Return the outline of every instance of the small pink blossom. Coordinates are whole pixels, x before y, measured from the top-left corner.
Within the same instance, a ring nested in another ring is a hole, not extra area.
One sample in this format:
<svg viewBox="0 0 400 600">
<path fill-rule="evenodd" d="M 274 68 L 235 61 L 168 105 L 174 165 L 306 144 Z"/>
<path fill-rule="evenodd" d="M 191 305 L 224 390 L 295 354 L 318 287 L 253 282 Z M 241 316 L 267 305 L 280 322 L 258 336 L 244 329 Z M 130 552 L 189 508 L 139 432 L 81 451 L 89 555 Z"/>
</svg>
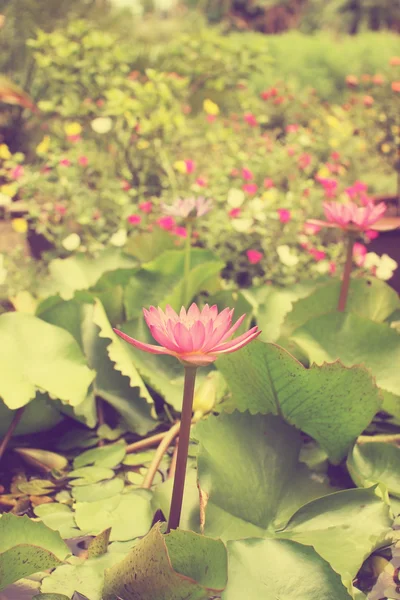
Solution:
<svg viewBox="0 0 400 600">
<path fill-rule="evenodd" d="M 184 161 L 186 168 L 186 173 L 189 174 L 193 173 L 195 169 L 195 163 L 194 161 L 189 159 L 190 160 L 184 160 Z"/>
<path fill-rule="evenodd" d="M 250 181 L 255 178 L 251 170 L 246 168 L 242 168 L 242 178 L 245 180 Z"/>
<path fill-rule="evenodd" d="M 69 135 L 67 136 L 67 140 L 72 143 L 76 143 L 82 140 L 81 136 L 79 134 L 75 134 L 73 135 Z"/>
<path fill-rule="evenodd" d="M 326 252 L 319 250 L 315 248 L 311 248 L 307 251 L 314 257 L 314 259 L 318 262 L 325 259 L 326 257 Z"/>
<path fill-rule="evenodd" d="M 60 215 L 62 216 L 66 214 L 67 210 L 65 206 L 61 204 L 57 203 L 54 206 L 54 211 Z"/>
<path fill-rule="evenodd" d="M 229 212 L 229 217 L 234 218 L 236 218 L 240 216 L 241 212 L 241 208 L 232 208 Z"/>
<path fill-rule="evenodd" d="M 207 186 L 207 182 L 206 178 L 202 177 L 198 177 L 195 182 L 199 187 L 205 187 Z"/>
<path fill-rule="evenodd" d="M 274 187 L 274 183 L 272 179 L 270 178 L 265 178 L 264 181 L 264 186 L 266 189 L 270 189 L 270 188 Z"/>
<path fill-rule="evenodd" d="M 178 237 L 185 238 L 187 237 L 187 230 L 186 228 L 181 226 L 177 226 L 176 228 L 175 226 L 174 232 Z"/>
<path fill-rule="evenodd" d="M 331 159 L 336 162 L 340 161 L 341 157 L 339 152 L 335 151 L 331 153 Z"/>
<path fill-rule="evenodd" d="M 335 275 L 337 268 L 337 266 L 335 262 L 331 261 L 329 263 L 329 272 L 332 276 Z"/>
<path fill-rule="evenodd" d="M 259 124 L 258 123 L 256 118 L 252 113 L 248 112 L 244 114 L 244 117 L 243 117 L 247 124 L 251 126 L 251 127 L 255 127 Z"/>
<path fill-rule="evenodd" d="M 141 342 L 114 328 L 114 332 L 130 344 L 141 350 L 154 354 L 166 354 L 174 356 L 184 364 L 192 366 L 205 366 L 215 361 L 220 355 L 230 353 L 240 349 L 258 336 L 261 332 L 256 326 L 235 339 L 228 341 L 244 321 L 245 315 L 241 316 L 232 327 L 233 310 L 228 308 L 219 313 L 216 305 L 210 307 L 207 303 L 201 311 L 194 302 L 187 312 L 183 306 L 178 314 L 167 304 L 165 312 L 159 308 L 152 307 L 143 310 L 145 320 L 153 337 L 161 346 L 158 346 Z"/>
<path fill-rule="evenodd" d="M 252 183 L 253 184 L 244 184 L 242 187 L 243 191 L 244 191 L 250 194 L 256 194 L 258 189 L 258 187 L 256 184 Z"/>
<path fill-rule="evenodd" d="M 296 133 L 299 129 L 299 125 L 297 124 L 288 124 L 285 129 L 287 133 Z"/>
<path fill-rule="evenodd" d="M 303 170 L 307 168 L 311 163 L 312 159 L 312 156 L 308 153 L 302 153 L 298 159 L 298 164 L 299 168 Z"/>
<path fill-rule="evenodd" d="M 71 162 L 68 158 L 64 158 L 59 161 L 59 165 L 62 166 L 68 167 L 71 166 Z"/>
<path fill-rule="evenodd" d="M 152 211 L 152 206 L 153 206 L 151 201 L 146 201 L 141 203 L 138 205 L 139 211 L 140 209 L 143 213 L 148 214 Z"/>
<path fill-rule="evenodd" d="M 213 123 L 216 119 L 217 118 L 216 115 L 207 115 L 206 118 L 209 123 Z"/>
<path fill-rule="evenodd" d="M 360 181 L 356 181 L 353 185 L 345 189 L 346 194 L 348 195 L 350 199 L 355 199 L 360 194 L 364 194 L 366 193 L 368 189 L 368 185 Z"/>
<path fill-rule="evenodd" d="M 250 264 L 255 264 L 259 263 L 262 259 L 264 255 L 260 252 L 256 250 L 252 249 L 246 251 L 246 254 Z"/>
<path fill-rule="evenodd" d="M 314 178 L 324 187 L 326 197 L 328 198 L 332 198 L 336 196 L 337 191 L 338 183 L 335 179 L 324 178 L 316 176 L 318 177 Z"/>
<path fill-rule="evenodd" d="M 164 230 L 168 231 L 172 230 L 175 226 L 175 220 L 174 218 L 169 216 L 164 216 L 166 217 L 161 217 L 156 221 L 159 227 Z"/>
<path fill-rule="evenodd" d="M 121 189 L 124 191 L 128 191 L 132 188 L 131 187 L 130 183 L 126 180 L 122 180 L 121 183 Z"/>
<path fill-rule="evenodd" d="M 127 217 L 127 219 L 128 223 L 132 225 L 136 225 L 140 223 L 142 219 L 143 218 L 139 215 L 135 214 L 132 214 Z"/>
<path fill-rule="evenodd" d="M 14 180 L 17 180 L 21 178 L 24 174 L 24 170 L 23 166 L 19 165 L 18 165 L 12 169 L 9 174 L 10 178 Z"/>
<path fill-rule="evenodd" d="M 379 232 L 374 230 L 368 230 L 364 232 L 364 234 L 369 242 L 379 237 Z"/>
<path fill-rule="evenodd" d="M 365 245 L 361 243 L 357 242 L 355 242 L 353 248 L 353 256 L 354 262 L 358 265 L 356 266 L 362 267 L 364 264 L 367 252 L 367 249 Z"/>
<path fill-rule="evenodd" d="M 89 162 L 87 157 L 85 156 L 79 156 L 78 159 L 78 164 L 83 167 L 85 167 L 87 166 Z"/>
<path fill-rule="evenodd" d="M 173 205 L 162 204 L 162 209 L 165 214 L 186 219 L 189 217 L 202 217 L 210 211 L 212 207 L 212 201 L 203 197 L 189 197 L 191 198 L 179 199 L 176 200 Z"/>
<path fill-rule="evenodd" d="M 290 210 L 286 209 L 277 209 L 278 216 L 281 223 L 286 223 L 290 221 L 291 219 L 291 214 Z"/>
</svg>

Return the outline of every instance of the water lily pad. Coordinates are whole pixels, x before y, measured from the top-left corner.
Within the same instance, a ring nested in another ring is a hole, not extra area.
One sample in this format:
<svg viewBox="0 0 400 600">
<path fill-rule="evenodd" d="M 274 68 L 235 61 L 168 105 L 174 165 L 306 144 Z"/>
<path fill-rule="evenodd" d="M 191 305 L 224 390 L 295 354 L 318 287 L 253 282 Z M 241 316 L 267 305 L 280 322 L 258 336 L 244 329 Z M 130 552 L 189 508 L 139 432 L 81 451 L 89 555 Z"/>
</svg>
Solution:
<svg viewBox="0 0 400 600">
<path fill-rule="evenodd" d="M 119 494 L 124 490 L 124 481 L 119 477 L 113 477 L 115 478 L 87 485 L 75 486 L 72 490 L 72 495 L 76 502 L 92 502 L 103 499 L 110 498 Z"/>
<path fill-rule="evenodd" d="M 351 476 L 356 485 L 360 487 L 369 487 L 374 484 L 379 483 L 384 484 L 390 493 L 400 498 L 400 448 L 390 444 L 377 442 L 371 442 L 360 445 L 356 444 L 350 452 L 347 461 L 347 466 Z"/>
<path fill-rule="evenodd" d="M 106 445 L 101 447 L 90 449 L 76 457 L 73 464 L 75 469 L 89 465 L 94 465 L 97 467 L 103 467 L 111 469 L 121 463 L 124 458 L 126 453 L 125 444 L 120 442 L 108 445 Z"/>
<path fill-rule="evenodd" d="M 68 477 L 72 480 L 68 483 L 72 486 L 85 486 L 89 484 L 97 483 L 97 482 L 110 479 L 114 477 L 114 470 L 105 467 L 93 466 L 87 466 L 78 468 L 68 473 Z"/>
</svg>

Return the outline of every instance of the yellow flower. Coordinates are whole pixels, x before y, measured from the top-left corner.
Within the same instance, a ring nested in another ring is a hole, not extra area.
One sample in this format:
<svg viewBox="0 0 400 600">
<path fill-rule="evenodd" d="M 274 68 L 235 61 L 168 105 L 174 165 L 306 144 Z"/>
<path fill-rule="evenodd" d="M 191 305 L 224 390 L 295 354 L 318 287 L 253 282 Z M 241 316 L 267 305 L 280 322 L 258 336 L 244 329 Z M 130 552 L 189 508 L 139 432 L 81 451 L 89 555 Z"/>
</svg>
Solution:
<svg viewBox="0 0 400 600">
<path fill-rule="evenodd" d="M 203 102 L 203 108 L 204 110 L 208 115 L 217 116 L 220 112 L 219 106 L 211 100 L 206 98 Z"/>
<path fill-rule="evenodd" d="M 328 168 L 326 166 L 322 166 L 319 170 L 317 174 L 318 177 L 322 178 L 326 178 L 330 176 L 330 172 Z"/>
<path fill-rule="evenodd" d="M 26 232 L 28 228 L 28 224 L 26 220 L 22 218 L 16 218 L 12 220 L 12 228 L 18 233 L 26 233 Z"/>
<path fill-rule="evenodd" d="M 173 166 L 175 170 L 182 174 L 184 174 L 187 172 L 186 163 L 182 160 L 178 160 L 180 161 L 176 161 Z"/>
<path fill-rule="evenodd" d="M 149 141 L 145 140 L 139 140 L 137 143 L 137 147 L 140 151 L 142 149 L 147 149 L 150 145 Z"/>
<path fill-rule="evenodd" d="M 1 144 L 0 147 L 0 158 L 4 160 L 10 159 L 12 155 L 11 154 L 7 145 L 5 144 Z"/>
<path fill-rule="evenodd" d="M 77 122 L 73 122 L 69 123 L 64 124 L 64 130 L 67 136 L 74 136 L 79 135 L 82 131 L 82 126 Z"/>
<path fill-rule="evenodd" d="M 17 186 L 16 188 L 15 184 L 4 184 L 2 187 L 1 185 L 0 192 L 3 194 L 12 198 L 16 195 L 17 191 Z"/>
<path fill-rule="evenodd" d="M 48 152 L 50 144 L 50 137 L 46 135 L 36 148 L 36 152 L 39 154 L 45 154 Z"/>
</svg>

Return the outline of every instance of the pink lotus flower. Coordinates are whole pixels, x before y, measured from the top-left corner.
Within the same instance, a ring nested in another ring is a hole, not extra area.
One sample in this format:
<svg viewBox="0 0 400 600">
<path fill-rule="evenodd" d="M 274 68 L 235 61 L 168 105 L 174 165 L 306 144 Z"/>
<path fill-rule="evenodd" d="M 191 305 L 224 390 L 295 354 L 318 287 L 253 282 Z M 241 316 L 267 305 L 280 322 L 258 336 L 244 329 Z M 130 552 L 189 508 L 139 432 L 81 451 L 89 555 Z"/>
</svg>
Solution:
<svg viewBox="0 0 400 600">
<path fill-rule="evenodd" d="M 359 206 L 353 202 L 341 203 L 332 201 L 323 203 L 324 209 L 327 221 L 317 220 L 310 220 L 309 223 L 318 225 L 322 227 L 335 227 L 350 231 L 365 231 L 370 229 L 381 230 L 387 230 L 400 226 L 400 219 L 388 221 L 382 218 L 386 210 L 386 206 L 384 202 L 375 205 L 371 200 L 366 206 Z"/>
<path fill-rule="evenodd" d="M 251 181 L 254 177 L 252 171 L 246 168 L 243 168 L 242 171 L 242 176 L 244 180 Z"/>
<path fill-rule="evenodd" d="M 250 194 L 256 194 L 258 189 L 258 187 L 257 185 L 253 183 L 254 184 L 244 184 L 242 187 L 243 191 L 244 191 Z"/>
<path fill-rule="evenodd" d="M 253 127 L 256 127 L 258 124 L 256 117 L 253 114 L 249 112 L 244 114 L 244 117 L 243 117 L 247 124 Z"/>
<path fill-rule="evenodd" d="M 236 218 L 240 216 L 241 212 L 241 208 L 237 207 L 238 208 L 232 208 L 229 212 L 229 217 L 234 218 Z"/>
<path fill-rule="evenodd" d="M 127 217 L 127 219 L 128 223 L 132 225 L 136 225 L 140 223 L 142 219 L 140 215 L 134 214 L 132 214 Z"/>
<path fill-rule="evenodd" d="M 175 219 L 172 217 L 168 216 L 166 217 L 162 217 L 160 218 L 156 221 L 159 227 L 164 230 L 168 231 L 172 230 L 175 226 Z"/>
<path fill-rule="evenodd" d="M 255 264 L 259 263 L 262 259 L 263 258 L 263 254 L 257 250 L 251 249 L 245 252 L 250 263 L 251 264 Z"/>
<path fill-rule="evenodd" d="M 89 162 L 87 157 L 85 156 L 79 156 L 78 159 L 78 164 L 83 167 L 85 167 L 87 166 Z"/>
<path fill-rule="evenodd" d="M 289 210 L 285 209 L 277 209 L 278 216 L 281 223 L 286 223 L 290 221 L 291 217 L 291 213 Z"/>
<path fill-rule="evenodd" d="M 152 211 L 152 202 L 150 201 L 146 201 L 141 203 L 138 205 L 139 211 L 140 209 L 143 213 L 148 214 Z"/>
<path fill-rule="evenodd" d="M 196 198 L 193 197 L 189 198 L 176 200 L 173 205 L 162 205 L 162 209 L 165 214 L 186 219 L 189 217 L 201 217 L 208 213 L 212 207 L 212 201 L 204 198 L 205 197 L 198 197 Z"/>
<path fill-rule="evenodd" d="M 207 303 L 201 311 L 194 302 L 187 312 L 183 306 L 178 314 L 167 304 L 165 311 L 151 306 L 149 310 L 143 309 L 145 320 L 154 339 L 161 345 L 157 346 L 139 341 L 116 329 L 113 330 L 123 339 L 138 349 L 154 354 L 166 354 L 174 356 L 183 363 L 189 366 L 204 366 L 213 362 L 222 354 L 231 353 L 245 346 L 261 333 L 256 326 L 235 339 L 228 341 L 243 322 L 246 315 L 242 315 L 232 327 L 233 309 L 226 308 L 219 315 L 217 306 L 210 307 Z"/>
<path fill-rule="evenodd" d="M 10 178 L 14 180 L 18 180 L 19 179 L 23 176 L 24 172 L 24 170 L 23 166 L 19 165 L 18 165 L 12 169 L 9 174 Z"/>
<path fill-rule="evenodd" d="M 192 160 L 184 160 L 184 161 L 186 168 L 186 173 L 189 174 L 193 173 L 195 169 L 195 162 Z"/>
</svg>

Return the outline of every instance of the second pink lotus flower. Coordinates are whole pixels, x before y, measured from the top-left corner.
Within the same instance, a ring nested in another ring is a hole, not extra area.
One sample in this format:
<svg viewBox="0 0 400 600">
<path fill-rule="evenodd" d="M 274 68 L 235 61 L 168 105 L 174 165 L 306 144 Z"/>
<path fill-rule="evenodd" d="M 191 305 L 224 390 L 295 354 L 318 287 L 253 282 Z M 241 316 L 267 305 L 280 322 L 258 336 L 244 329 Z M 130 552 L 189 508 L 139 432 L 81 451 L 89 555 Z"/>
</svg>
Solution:
<svg viewBox="0 0 400 600">
<path fill-rule="evenodd" d="M 168 304 L 165 310 L 151 306 L 149 310 L 143 309 L 145 319 L 153 337 L 161 346 L 152 345 L 139 341 L 116 329 L 114 331 L 123 339 L 137 348 L 153 354 L 168 354 L 176 357 L 184 364 L 192 366 L 204 366 L 213 362 L 222 354 L 230 353 L 240 349 L 258 336 L 261 332 L 257 326 L 234 339 L 229 340 L 243 322 L 246 315 L 242 315 L 232 326 L 233 309 L 226 308 L 220 314 L 216 305 L 210 307 L 207 303 L 201 311 L 194 302 L 187 312 L 183 306 L 178 315 Z"/>
<path fill-rule="evenodd" d="M 386 230 L 392 228 L 390 223 L 386 223 L 387 220 L 382 219 L 387 207 L 383 201 L 375 205 L 371 200 L 365 206 L 360 206 L 353 202 L 342 203 L 333 201 L 327 202 L 323 204 L 325 214 L 327 221 L 317 220 L 309 220 L 307 223 L 324 227 L 335 227 L 353 231 L 364 231 L 369 229 L 380 230 Z"/>
</svg>

